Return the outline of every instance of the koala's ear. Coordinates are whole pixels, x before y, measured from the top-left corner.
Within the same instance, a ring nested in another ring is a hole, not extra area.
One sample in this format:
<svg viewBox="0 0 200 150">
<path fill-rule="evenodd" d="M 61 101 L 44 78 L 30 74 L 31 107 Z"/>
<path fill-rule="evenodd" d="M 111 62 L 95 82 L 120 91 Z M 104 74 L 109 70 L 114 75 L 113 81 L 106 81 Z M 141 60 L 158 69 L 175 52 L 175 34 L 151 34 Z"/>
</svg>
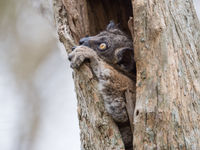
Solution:
<svg viewBox="0 0 200 150">
<path fill-rule="evenodd" d="M 124 67 L 124 69 L 128 70 L 128 72 L 136 71 L 135 70 L 135 65 L 134 56 L 134 52 L 133 48 L 123 47 L 125 48 L 121 48 L 117 50 L 115 55 L 117 60 L 117 64 L 123 67 Z"/>
<path fill-rule="evenodd" d="M 113 20 L 111 20 L 109 24 L 107 26 L 106 30 L 110 30 L 118 28 L 118 25 L 115 24 Z"/>
</svg>

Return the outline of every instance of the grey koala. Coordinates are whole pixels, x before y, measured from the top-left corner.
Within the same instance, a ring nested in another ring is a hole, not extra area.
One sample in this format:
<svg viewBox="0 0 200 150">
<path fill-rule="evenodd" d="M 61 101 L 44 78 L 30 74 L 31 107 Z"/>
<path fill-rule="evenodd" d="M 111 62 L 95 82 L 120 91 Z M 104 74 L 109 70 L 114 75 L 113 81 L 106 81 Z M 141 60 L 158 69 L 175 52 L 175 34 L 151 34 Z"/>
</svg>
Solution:
<svg viewBox="0 0 200 150">
<path fill-rule="evenodd" d="M 71 49 L 73 50 L 69 55 L 69 59 L 71 62 L 71 68 L 79 68 L 85 60 L 89 60 L 92 69 L 98 79 L 98 87 L 99 91 L 103 98 L 106 110 L 112 117 L 118 126 L 125 146 L 126 150 L 129 150 L 133 149 L 132 140 L 131 124 L 133 123 L 133 112 L 128 111 L 128 107 L 134 107 L 135 101 L 135 78 L 136 70 L 134 58 L 134 53 L 132 44 L 132 40 L 115 25 L 114 22 L 110 22 L 105 31 L 101 32 L 95 36 L 86 37 L 82 38 L 79 43 L 81 45 Z M 131 94 L 131 98 L 127 99 L 126 95 L 127 91 Z"/>
<path fill-rule="evenodd" d="M 96 51 L 97 55 L 109 64 L 113 66 L 116 69 L 123 72 L 126 76 L 132 77 L 136 74 L 136 70 L 134 58 L 133 42 L 132 41 L 126 34 L 119 29 L 117 25 L 116 25 L 111 21 L 108 25 L 105 31 L 102 32 L 95 36 L 85 37 L 81 39 L 80 40 L 79 44 L 82 45 L 89 47 Z"/>
</svg>

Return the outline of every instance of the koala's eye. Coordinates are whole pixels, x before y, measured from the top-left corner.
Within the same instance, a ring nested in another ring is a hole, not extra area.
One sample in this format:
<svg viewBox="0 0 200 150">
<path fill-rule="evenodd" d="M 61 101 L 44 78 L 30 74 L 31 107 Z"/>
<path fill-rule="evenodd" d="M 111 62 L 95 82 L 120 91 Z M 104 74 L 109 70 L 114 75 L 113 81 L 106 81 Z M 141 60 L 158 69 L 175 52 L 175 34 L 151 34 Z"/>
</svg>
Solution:
<svg viewBox="0 0 200 150">
<path fill-rule="evenodd" d="M 101 50 L 105 50 L 107 47 L 106 43 L 101 43 L 99 46 L 100 51 Z"/>
</svg>

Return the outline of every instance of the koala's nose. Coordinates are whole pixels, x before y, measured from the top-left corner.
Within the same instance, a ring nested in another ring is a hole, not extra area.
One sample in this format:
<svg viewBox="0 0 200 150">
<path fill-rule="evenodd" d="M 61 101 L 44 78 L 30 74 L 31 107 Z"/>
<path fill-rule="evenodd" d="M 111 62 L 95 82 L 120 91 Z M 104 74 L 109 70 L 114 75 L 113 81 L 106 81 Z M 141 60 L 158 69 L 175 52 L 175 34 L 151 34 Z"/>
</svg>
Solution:
<svg viewBox="0 0 200 150">
<path fill-rule="evenodd" d="M 81 38 L 79 42 L 80 45 L 83 45 L 88 46 L 89 42 L 89 37 L 83 37 L 85 38 Z"/>
</svg>

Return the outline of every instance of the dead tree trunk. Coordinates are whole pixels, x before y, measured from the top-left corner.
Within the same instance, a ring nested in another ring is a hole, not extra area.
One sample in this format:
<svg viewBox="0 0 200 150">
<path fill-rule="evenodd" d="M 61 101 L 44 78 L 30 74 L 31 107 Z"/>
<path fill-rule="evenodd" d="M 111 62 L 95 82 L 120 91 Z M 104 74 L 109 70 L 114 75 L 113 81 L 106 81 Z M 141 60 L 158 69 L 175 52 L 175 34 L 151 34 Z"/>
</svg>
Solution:
<svg viewBox="0 0 200 150">
<path fill-rule="evenodd" d="M 186 0 L 153 0 L 133 0 L 134 28 L 132 31 L 134 35 L 135 59 L 137 63 L 137 92 L 134 123 L 134 145 L 135 149 L 182 149 L 195 150 L 200 149 L 200 66 L 200 26 L 194 9 L 192 0 L 184 1 Z"/>
<path fill-rule="evenodd" d="M 134 137 L 133 142 L 135 150 L 146 149 L 191 149 L 195 150 L 200 149 L 200 57 L 200 26 L 194 9 L 192 0 L 153 0 L 63 0 L 54 0 L 54 9 L 58 32 L 60 40 L 65 46 L 66 50 L 69 52 L 72 46 L 76 44 L 80 38 L 86 35 L 93 35 L 104 29 L 109 20 L 113 20 L 121 23 L 122 28 L 128 33 L 128 19 L 130 31 L 134 42 L 135 55 L 135 59 L 137 66 L 137 93 L 134 117 Z M 121 137 L 115 124 L 105 111 L 103 101 L 97 89 L 97 82 L 88 64 L 86 64 L 79 70 L 74 70 L 74 79 L 78 102 L 78 108 L 79 122 L 81 133 L 81 146 L 83 150 L 96 150 L 125 149 Z M 128 18 L 133 15 L 133 20 Z"/>
</svg>

